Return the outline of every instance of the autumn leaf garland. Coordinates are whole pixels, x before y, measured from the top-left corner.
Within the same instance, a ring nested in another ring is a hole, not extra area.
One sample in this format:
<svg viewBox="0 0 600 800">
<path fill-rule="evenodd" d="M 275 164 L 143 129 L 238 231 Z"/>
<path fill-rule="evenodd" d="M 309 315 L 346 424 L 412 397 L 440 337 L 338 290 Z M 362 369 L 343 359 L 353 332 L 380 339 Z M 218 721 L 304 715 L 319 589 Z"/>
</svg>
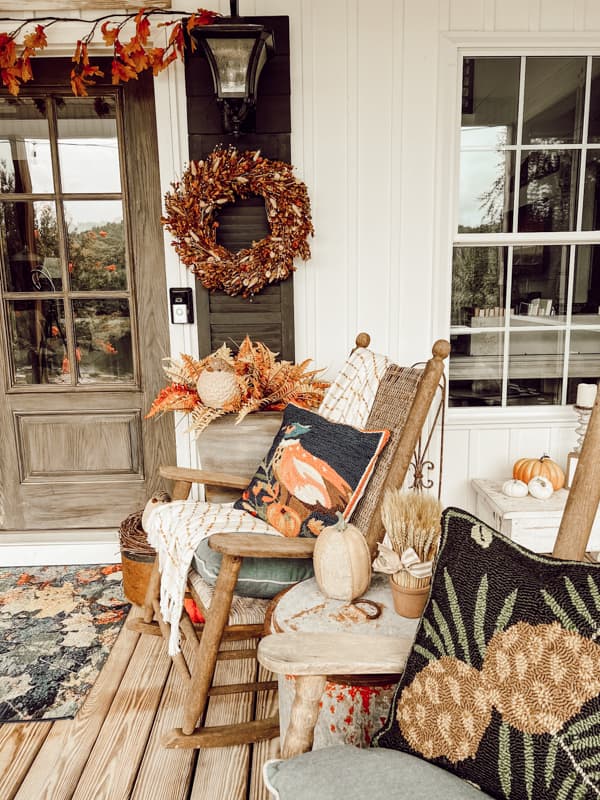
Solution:
<svg viewBox="0 0 600 800">
<path fill-rule="evenodd" d="M 215 12 L 202 9 L 192 12 L 176 12 L 142 8 L 136 13 L 125 13 L 89 20 L 90 30 L 86 36 L 76 42 L 70 79 L 73 94 L 77 96 L 87 96 L 89 87 L 95 84 L 95 78 L 105 75 L 99 67 L 90 62 L 89 47 L 99 25 L 104 44 L 112 48 L 112 63 L 111 67 L 112 83 L 117 84 L 137 78 L 140 73 L 151 69 L 154 75 L 158 74 L 178 58 L 183 60 L 187 41 L 193 51 L 196 45 L 191 37 L 186 40 L 184 28 L 188 33 L 197 27 L 210 24 L 220 15 Z M 57 23 L 82 22 L 71 18 L 45 17 L 38 20 L 24 20 L 10 33 L 0 32 L 0 80 L 12 95 L 18 96 L 22 85 L 34 79 L 31 60 L 47 46 L 46 29 Z M 171 31 L 165 48 L 151 45 L 151 17 L 155 15 L 177 15 L 176 19 L 168 19 L 157 24 L 157 28 L 170 27 Z M 134 25 L 133 35 L 125 42 L 121 41 L 121 36 L 129 21 Z M 24 35 L 21 45 L 16 43 L 26 26 L 37 22 L 33 31 Z M 121 20 L 114 24 L 114 18 Z M 181 17 L 186 17 L 185 25 Z"/>
</svg>

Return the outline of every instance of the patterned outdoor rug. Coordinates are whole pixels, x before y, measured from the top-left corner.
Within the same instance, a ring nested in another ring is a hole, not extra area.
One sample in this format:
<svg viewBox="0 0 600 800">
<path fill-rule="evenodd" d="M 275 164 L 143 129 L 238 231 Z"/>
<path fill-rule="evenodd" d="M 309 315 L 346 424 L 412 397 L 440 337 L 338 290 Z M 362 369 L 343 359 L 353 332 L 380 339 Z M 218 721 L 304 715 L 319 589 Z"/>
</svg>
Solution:
<svg viewBox="0 0 600 800">
<path fill-rule="evenodd" d="M 8 722 L 48 720 L 74 717 L 96 679 L 118 635 L 129 609 L 123 594 L 120 565 L 21 567 L 0 569 L 0 723 Z"/>
</svg>

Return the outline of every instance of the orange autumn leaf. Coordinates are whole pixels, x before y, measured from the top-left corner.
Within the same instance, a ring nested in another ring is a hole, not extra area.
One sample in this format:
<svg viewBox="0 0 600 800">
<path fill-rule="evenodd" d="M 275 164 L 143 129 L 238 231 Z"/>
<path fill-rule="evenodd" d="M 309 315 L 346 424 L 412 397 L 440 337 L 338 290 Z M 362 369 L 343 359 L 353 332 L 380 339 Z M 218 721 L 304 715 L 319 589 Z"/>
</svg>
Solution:
<svg viewBox="0 0 600 800">
<path fill-rule="evenodd" d="M 126 82 L 132 79 L 137 79 L 137 73 L 134 68 L 115 58 L 112 62 L 111 70 L 112 74 L 112 82 L 115 86 L 121 82 Z"/>
<path fill-rule="evenodd" d="M 102 24 L 101 29 L 101 33 L 104 41 L 107 46 L 112 47 L 118 37 L 120 31 L 118 27 L 110 28 L 110 21 L 107 21 Z"/>
<path fill-rule="evenodd" d="M 194 28 L 210 24 L 219 16 L 216 12 L 208 11 L 205 9 L 198 9 L 198 11 L 191 14 L 187 22 L 186 27 L 188 35 Z M 195 52 L 197 46 L 194 38 L 190 37 L 189 39 L 191 52 Z"/>
<path fill-rule="evenodd" d="M 177 54 L 172 50 L 165 59 L 164 55 L 165 53 L 165 48 L 156 47 L 158 48 L 152 48 L 146 51 L 149 61 L 149 65 L 153 71 L 153 75 L 156 76 L 165 69 L 176 59 Z"/>
<path fill-rule="evenodd" d="M 179 22 L 174 25 L 169 38 L 168 46 L 173 46 L 182 60 L 184 56 L 185 41 L 184 39 L 183 28 L 180 22 Z"/>
<path fill-rule="evenodd" d="M 149 20 L 144 9 L 142 7 L 134 19 L 136 32 L 135 37 L 142 45 L 146 44 L 150 35 L 151 28 Z"/>
<path fill-rule="evenodd" d="M 25 55 L 25 56 L 17 61 L 17 66 L 20 67 L 21 73 L 20 78 L 23 83 L 30 81 L 33 77 L 30 60 L 29 56 Z"/>
<path fill-rule="evenodd" d="M 32 51 L 44 49 L 47 45 L 47 39 L 44 27 L 40 25 L 37 25 L 34 32 L 27 34 L 24 38 L 23 43 L 25 48 Z"/>
<path fill-rule="evenodd" d="M 121 57 L 124 63 L 133 68 L 137 76 L 141 72 L 150 66 L 148 57 L 145 50 L 136 37 L 133 37 L 123 48 L 121 52 Z"/>
<path fill-rule="evenodd" d="M 91 66 L 85 66 L 77 65 L 71 72 L 70 80 L 72 90 L 74 95 L 83 97 L 87 96 L 87 87 L 95 85 L 95 81 L 89 79 L 93 76 L 104 76 L 104 72 L 97 67 Z"/>
<path fill-rule="evenodd" d="M 4 85 L 13 96 L 17 96 L 19 94 L 20 86 L 20 78 L 21 72 L 19 68 L 12 67 L 7 69 L 0 69 L 0 77 Z"/>
<path fill-rule="evenodd" d="M 5 69 L 11 69 L 15 65 L 17 58 L 17 49 L 14 39 L 8 34 L 4 33 L 0 33 L 0 68 Z"/>
<path fill-rule="evenodd" d="M 153 402 L 149 411 L 144 418 L 151 418 L 157 414 L 161 414 L 168 411 L 192 411 L 198 403 L 199 399 L 197 391 L 182 385 L 174 383 L 162 389 Z"/>
</svg>

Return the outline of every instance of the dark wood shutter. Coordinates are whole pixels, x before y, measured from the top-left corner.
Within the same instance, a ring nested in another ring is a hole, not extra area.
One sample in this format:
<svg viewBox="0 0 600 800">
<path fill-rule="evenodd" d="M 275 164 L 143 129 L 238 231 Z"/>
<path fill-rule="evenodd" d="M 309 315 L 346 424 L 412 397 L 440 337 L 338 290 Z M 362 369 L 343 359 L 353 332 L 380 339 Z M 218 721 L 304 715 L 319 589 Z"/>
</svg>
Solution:
<svg viewBox="0 0 600 800">
<path fill-rule="evenodd" d="M 264 157 L 291 162 L 290 136 L 291 132 L 290 99 L 289 18 L 285 16 L 250 17 L 244 21 L 262 23 L 274 32 L 276 54 L 268 61 L 261 76 L 256 110 L 245 123 L 246 132 L 237 137 L 223 133 L 219 108 L 215 98 L 210 70 L 207 62 L 198 52 L 188 55 L 186 61 L 186 84 L 190 159 L 197 160 L 204 158 L 218 145 L 234 145 L 240 150 L 260 149 Z M 197 280 L 196 285 L 199 348 L 201 357 L 218 348 L 225 340 L 234 350 L 247 333 L 253 340 L 260 340 L 287 360 L 294 360 L 293 276 L 283 282 L 269 286 L 253 298 L 231 297 L 221 292 L 209 293 Z M 262 198 L 251 198 L 224 208 L 219 217 L 219 242 L 234 252 L 265 236 L 269 230 Z"/>
</svg>

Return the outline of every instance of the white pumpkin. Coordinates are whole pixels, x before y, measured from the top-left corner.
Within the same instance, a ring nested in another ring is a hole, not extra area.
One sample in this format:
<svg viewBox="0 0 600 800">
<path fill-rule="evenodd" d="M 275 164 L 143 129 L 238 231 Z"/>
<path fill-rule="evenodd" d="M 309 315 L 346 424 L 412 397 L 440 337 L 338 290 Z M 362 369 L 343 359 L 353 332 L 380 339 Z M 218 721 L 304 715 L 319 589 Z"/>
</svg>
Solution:
<svg viewBox="0 0 600 800">
<path fill-rule="evenodd" d="M 549 479 L 543 476 L 537 476 L 533 478 L 527 483 L 529 494 L 537 499 L 544 500 L 548 499 L 553 494 L 554 490 L 552 483 Z"/>
<path fill-rule="evenodd" d="M 514 479 L 510 479 L 503 484 L 502 493 L 506 496 L 516 498 L 526 497 L 528 493 L 528 487 L 526 483 L 520 480 Z"/>
<path fill-rule="evenodd" d="M 239 400 L 241 392 L 234 370 L 224 359 L 215 357 L 210 359 L 205 368 L 198 377 L 196 387 L 201 402 L 206 406 L 217 409 Z"/>
<path fill-rule="evenodd" d="M 359 529 L 352 525 L 347 524 L 342 514 L 338 512 L 338 522 L 324 529 L 319 535 L 314 548 L 313 561 L 316 581 L 321 591 L 328 597 L 341 600 L 351 601 L 362 595 L 368 587 L 371 579 L 371 558 L 369 548 L 365 538 Z"/>
</svg>

